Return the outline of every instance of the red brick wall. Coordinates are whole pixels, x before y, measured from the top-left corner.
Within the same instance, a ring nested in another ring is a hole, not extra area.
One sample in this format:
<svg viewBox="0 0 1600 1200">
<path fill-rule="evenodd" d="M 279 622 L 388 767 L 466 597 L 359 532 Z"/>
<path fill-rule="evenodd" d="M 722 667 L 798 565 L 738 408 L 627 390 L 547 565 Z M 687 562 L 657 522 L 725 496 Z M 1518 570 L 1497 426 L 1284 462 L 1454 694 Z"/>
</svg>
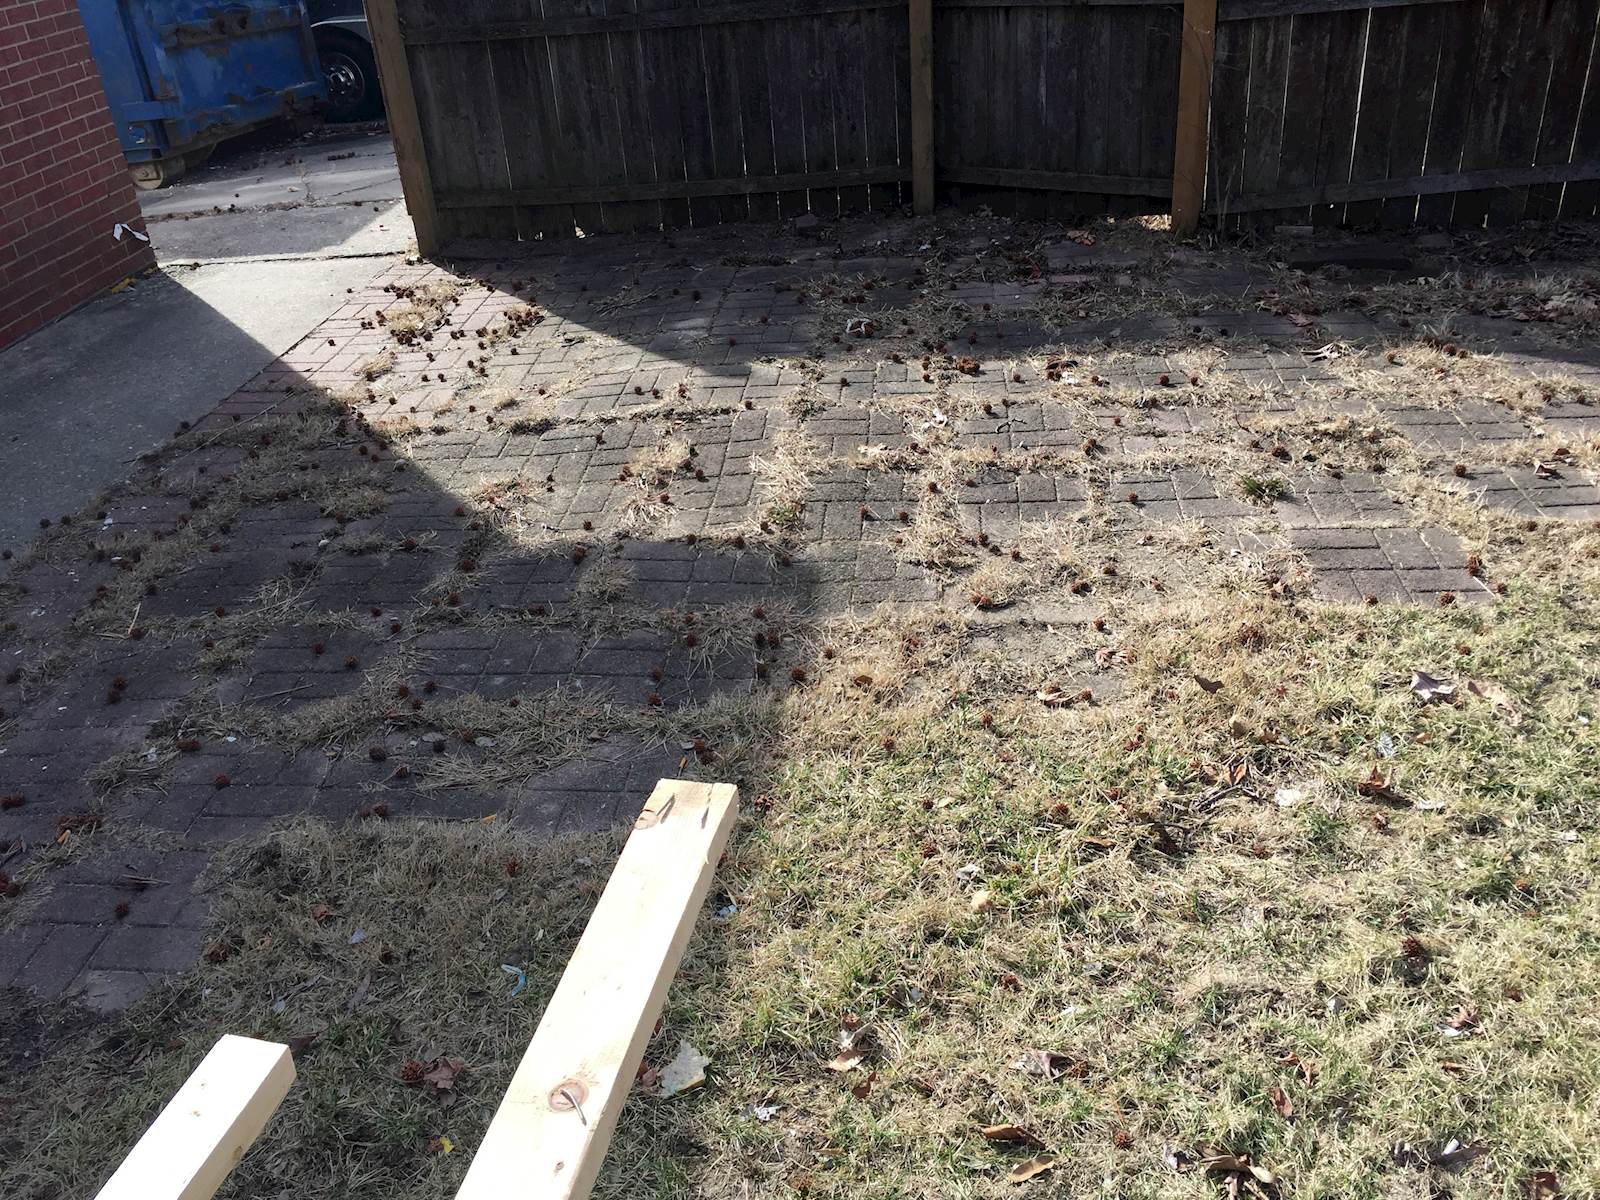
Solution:
<svg viewBox="0 0 1600 1200">
<path fill-rule="evenodd" d="M 0 0 L 0 348 L 8 345 L 154 260 L 149 245 L 125 235 L 119 243 L 111 235 L 117 221 L 144 230 L 133 188 L 75 0 Z"/>
</svg>

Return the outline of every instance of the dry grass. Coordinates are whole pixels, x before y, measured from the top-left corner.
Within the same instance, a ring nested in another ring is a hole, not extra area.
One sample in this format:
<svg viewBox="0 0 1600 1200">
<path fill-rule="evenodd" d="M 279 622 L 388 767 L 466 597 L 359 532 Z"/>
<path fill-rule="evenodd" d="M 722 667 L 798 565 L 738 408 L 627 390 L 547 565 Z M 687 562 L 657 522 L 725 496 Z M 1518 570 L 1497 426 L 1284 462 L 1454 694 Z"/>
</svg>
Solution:
<svg viewBox="0 0 1600 1200">
<path fill-rule="evenodd" d="M 700 536 L 701 548 L 797 555 L 815 478 L 848 465 L 902 476 L 916 502 L 879 511 L 866 532 L 944 587 L 942 605 L 838 614 L 775 601 L 760 615 L 768 677 L 681 709 L 598 703 L 562 693 L 505 703 L 446 691 L 417 715 L 387 711 L 420 660 L 403 645 L 350 695 L 279 710 L 221 705 L 203 688 L 172 716 L 173 728 L 234 731 L 289 749 L 447 740 L 419 787 L 512 790 L 606 738 L 680 751 L 683 773 L 740 782 L 747 806 L 712 907 L 703 919 L 646 1061 L 659 1065 L 685 1036 L 711 1054 L 710 1085 L 690 1097 L 632 1097 L 596 1194 L 619 1198 L 1114 1196 L 1184 1199 L 1228 1194 L 1198 1163 L 1223 1151 L 1271 1168 L 1280 1198 L 1524 1197 L 1544 1171 L 1573 1197 L 1600 1192 L 1600 1046 L 1595 663 L 1600 660 L 1600 531 L 1482 509 L 1451 474 L 1556 457 L 1547 435 L 1455 453 L 1421 446 L 1382 413 L 1395 399 L 1445 413 L 1483 399 L 1516 413 L 1587 393 L 1573 379 L 1530 380 L 1489 356 L 1446 352 L 1457 322 L 1449 310 L 1534 312 L 1552 339 L 1589 336 L 1591 291 L 1577 274 L 1563 281 L 1434 282 L 1371 289 L 1283 274 L 1264 306 L 1279 312 L 1405 314 L 1416 335 L 1373 347 L 1340 346 L 1333 376 L 1284 398 L 1204 343 L 1092 349 L 1050 392 L 1105 444 L 1007 453 L 958 448 L 950 426 L 984 404 L 948 353 L 927 353 L 934 393 L 884 399 L 919 443 L 833 455 L 788 432 L 752 465 L 761 487 L 747 526 Z M 615 844 L 533 846 L 512 824 L 297 825 L 242 846 L 219 869 L 208 960 L 91 1037 L 66 1012 L 19 1005 L 0 1017 L 0 1045 L 49 1050 L 45 1065 L 0 1056 L 0 1191 L 29 1200 L 91 1193 L 106 1167 L 222 1030 L 301 1040 L 300 1079 L 281 1117 L 223 1194 L 427 1198 L 451 1195 L 596 895 Z M 409 628 L 556 626 L 586 642 L 617 631 L 684 632 L 690 614 L 641 602 L 610 535 L 670 536 L 673 492 L 693 479 L 693 424 L 735 410 L 672 396 L 620 413 L 557 419 L 553 396 L 475 394 L 521 434 L 650 420 L 663 440 L 628 466 L 629 505 L 617 529 L 554 532 L 538 481 L 494 478 L 463 492 L 477 529 L 438 563 L 428 594 L 469 585 L 458 560 L 587 556 L 570 614 L 461 610 L 422 603 Z M 1485 607 L 1348 606 L 1311 600 L 1307 567 L 1281 539 L 1244 554 L 1233 534 L 1276 530 L 1272 512 L 1318 471 L 1371 472 L 1408 507 L 1363 524 L 1433 524 L 1452 531 L 1508 594 Z M 307 449 L 338 438 L 337 410 L 259 423 L 224 442 L 241 450 L 269 429 L 272 451 L 211 496 L 211 521 L 263 498 L 282 476 L 329 513 L 381 513 L 382 480 L 359 470 L 332 480 L 291 471 Z M 921 299 L 882 307 L 884 336 L 849 353 L 899 354 L 920 370 L 920 341 L 956 336 L 982 312 L 948 297 L 947 285 L 1036 272 L 1038 255 L 1024 246 L 949 270 L 934 253 Z M 1023 473 L 1060 473 L 1084 484 L 1082 509 L 981 541 L 955 501 L 969 477 L 1001 482 Z M 1231 527 L 1149 519 L 1111 490 L 1114 478 L 1138 471 L 1191 471 L 1260 506 Z M 1137 273 L 1042 289 L 1029 320 L 1193 310 Z M 85 627 L 109 637 L 125 628 L 145 584 L 181 567 L 207 535 L 188 530 L 148 545 Z M 214 663 L 237 666 L 266 631 L 307 618 L 294 588 L 276 588 L 215 623 Z M 693 671 L 749 647 L 757 618 L 742 604 L 696 608 Z M 1164 352 L 1203 380 L 1176 393 L 1093 382 L 1146 353 Z M 398 1082 L 400 1064 L 444 1055 L 468 1064 L 453 1105 Z M 981 1134 L 1004 1122 L 1026 1127 L 1059 1163 L 1024 1189 L 1004 1180 L 1024 1151 Z M 859 314 L 865 279 L 824 277 L 814 286 L 824 336 Z M 446 287 L 390 310 L 390 326 L 435 328 L 455 298 Z M 95 776 L 126 790 L 160 784 L 166 763 L 119 757 Z M 866 1061 L 845 1074 L 827 1069 L 842 1023 L 867 1023 Z M 1406 685 L 1418 668 L 1460 684 L 1452 700 L 1424 704 Z M 528 993 L 512 1002 L 503 962 L 528 969 Z M 1181 405 L 1193 427 L 1171 432 L 1160 419 Z M 1050 359 L 1021 354 L 1013 362 L 1036 378 Z M 1573 445 L 1569 461 L 1592 466 L 1600 447 Z M 803 385 L 790 408 L 809 412 L 819 393 Z M 82 551 L 63 533 L 38 553 Z M 624 289 L 613 310 L 650 299 Z"/>
</svg>

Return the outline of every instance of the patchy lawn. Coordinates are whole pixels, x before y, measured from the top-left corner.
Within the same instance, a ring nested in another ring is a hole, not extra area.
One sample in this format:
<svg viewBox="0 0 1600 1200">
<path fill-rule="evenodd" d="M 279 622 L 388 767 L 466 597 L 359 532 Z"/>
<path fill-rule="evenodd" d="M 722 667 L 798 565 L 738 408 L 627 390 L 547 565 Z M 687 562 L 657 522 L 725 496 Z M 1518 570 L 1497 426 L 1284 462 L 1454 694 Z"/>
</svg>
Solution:
<svg viewBox="0 0 1600 1200">
<path fill-rule="evenodd" d="M 756 408 L 640 385 L 635 412 L 563 408 L 552 392 L 476 379 L 392 436 L 371 434 L 435 360 L 369 338 L 349 367 L 374 388 L 186 437 L 240 450 L 235 476 L 207 490 L 208 514 L 155 541 L 76 618 L 83 645 L 122 644 L 136 620 L 148 639 L 192 643 L 208 682 L 95 767 L 102 822 L 29 859 L 7 919 L 22 927 L 72 866 L 183 838 L 156 820 L 219 738 L 326 757 L 360 782 L 219 844 L 202 880 L 213 899 L 197 962 L 111 1018 L 22 998 L 0 1017 L 0 1183 L 26 1200 L 88 1194 L 222 1031 L 290 1040 L 301 1079 L 223 1196 L 447 1197 L 459 1181 L 601 887 L 621 835 L 550 836 L 513 803 L 422 813 L 436 796 L 509 796 L 608 742 L 644 745 L 680 774 L 740 782 L 745 812 L 644 1066 L 661 1068 L 687 1038 L 712 1060 L 702 1090 L 631 1097 L 596 1194 L 632 1198 L 1071 1196 L 1546 1197 L 1600 1192 L 1600 893 L 1597 888 L 1600 530 L 1584 508 L 1599 454 L 1581 367 L 1595 349 L 1592 263 L 1534 277 L 1466 261 L 1459 276 L 1373 282 L 1283 271 L 1259 255 L 1251 315 L 1283 316 L 1280 333 L 1241 332 L 1221 300 L 1163 288 L 1167 251 L 1107 226 L 1150 260 L 1024 293 L 1026 350 L 967 364 L 958 335 L 986 336 L 983 301 L 949 294 L 1037 274 L 1041 234 L 1005 225 L 1004 262 L 919 258 L 907 299 L 872 308 L 882 335 L 839 350 L 828 337 L 864 284 L 810 267 L 815 350 L 770 397 L 785 420 L 753 453 L 751 497 L 737 521 L 681 527 L 697 486 L 733 474 L 713 422 Z M 285 479 L 337 524 L 321 553 L 336 566 L 433 558 L 412 606 L 318 604 L 303 588 L 268 580 L 244 603 L 139 617 L 224 524 L 283 501 Z M 483 629 L 504 636 L 647 648 L 626 694 L 426 684 Z M 594 481 L 487 464 L 471 484 L 434 466 L 431 450 L 498 411 L 529 423 L 519 437 L 624 443 L 596 509 L 548 506 Z M 629 555 L 638 542 L 762 565 L 753 594 L 676 592 Z M 351 656 L 350 688 L 286 706 L 271 688 L 222 693 L 268 645 L 297 662 Z M 382 521 L 405 499 L 369 446 L 424 470 L 461 511 L 427 530 Z M 528 563 L 573 574 L 559 600 L 495 604 L 486 575 Z M 409 338 L 441 324 L 465 289 L 436 286 L 385 318 Z M 1073 322 L 1193 313 L 1197 328 L 1110 340 Z M 547 353 L 531 318 L 513 317 L 483 344 Z M 1533 322 L 1542 376 L 1490 337 Z M 64 562 L 85 549 L 70 526 L 34 548 L 34 562 Z M 602 301 L 635 314 L 641 287 L 620 283 Z M 1278 354 L 1295 364 L 1291 379 L 1240 365 Z M 1375 335 L 1333 337 L 1326 323 L 1359 316 Z M 70 664 L 34 654 L 40 688 Z M 381 661 L 336 639 L 376 636 Z M 862 580 L 909 588 L 877 603 Z"/>
</svg>

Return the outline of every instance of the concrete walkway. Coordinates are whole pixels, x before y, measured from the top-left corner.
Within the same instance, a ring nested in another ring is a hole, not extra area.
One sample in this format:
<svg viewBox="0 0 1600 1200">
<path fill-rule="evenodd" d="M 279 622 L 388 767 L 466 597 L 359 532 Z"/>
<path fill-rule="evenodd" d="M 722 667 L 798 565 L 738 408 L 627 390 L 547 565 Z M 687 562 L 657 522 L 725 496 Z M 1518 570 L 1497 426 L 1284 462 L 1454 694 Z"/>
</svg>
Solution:
<svg viewBox="0 0 1600 1200">
<path fill-rule="evenodd" d="M 197 420 L 306 334 L 408 248 L 412 238 L 387 133 L 362 130 L 220 149 L 212 165 L 168 188 L 142 195 L 141 202 L 161 268 L 119 292 L 104 296 L 0 353 L 0 466 L 11 502 L 0 508 L 0 547 L 20 546 L 46 520 L 76 509 L 127 474 L 130 461 L 167 438 L 182 422 Z"/>
</svg>

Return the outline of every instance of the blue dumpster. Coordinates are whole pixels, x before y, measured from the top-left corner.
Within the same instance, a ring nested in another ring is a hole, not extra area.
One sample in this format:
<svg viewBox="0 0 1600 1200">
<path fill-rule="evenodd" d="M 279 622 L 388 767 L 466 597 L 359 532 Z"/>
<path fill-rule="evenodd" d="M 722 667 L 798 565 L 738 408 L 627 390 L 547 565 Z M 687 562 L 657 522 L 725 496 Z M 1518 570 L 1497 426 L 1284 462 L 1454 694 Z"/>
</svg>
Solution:
<svg viewBox="0 0 1600 1200">
<path fill-rule="evenodd" d="M 78 0 L 91 49 L 98 66 L 124 151 L 139 187 L 156 188 L 204 159 L 218 142 L 274 120 L 316 111 L 326 103 L 326 90 L 303 0 Z"/>
</svg>

